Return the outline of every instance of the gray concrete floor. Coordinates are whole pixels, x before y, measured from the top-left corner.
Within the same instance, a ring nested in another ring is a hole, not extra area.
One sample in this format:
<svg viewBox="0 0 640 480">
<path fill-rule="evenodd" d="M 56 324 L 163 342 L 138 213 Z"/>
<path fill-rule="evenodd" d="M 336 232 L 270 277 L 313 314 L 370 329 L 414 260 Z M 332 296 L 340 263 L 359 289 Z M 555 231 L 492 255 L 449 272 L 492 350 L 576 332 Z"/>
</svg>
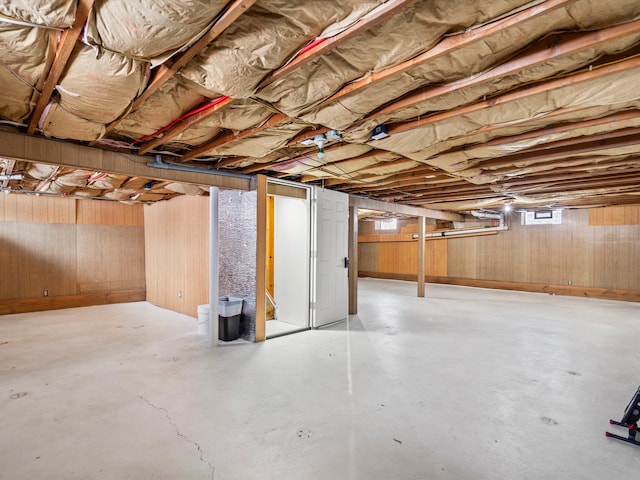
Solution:
<svg viewBox="0 0 640 480">
<path fill-rule="evenodd" d="M 605 438 L 609 417 L 619 417 L 640 382 L 640 318 L 638 304 L 446 286 L 427 285 L 427 299 L 416 299 L 414 283 L 362 279 L 359 316 L 332 328 L 281 337 L 261 344 L 244 343 L 212 349 L 196 333 L 196 321 L 143 302 L 0 317 L 0 479 L 244 479 L 609 479 L 636 478 L 640 464 L 640 448 Z"/>
</svg>

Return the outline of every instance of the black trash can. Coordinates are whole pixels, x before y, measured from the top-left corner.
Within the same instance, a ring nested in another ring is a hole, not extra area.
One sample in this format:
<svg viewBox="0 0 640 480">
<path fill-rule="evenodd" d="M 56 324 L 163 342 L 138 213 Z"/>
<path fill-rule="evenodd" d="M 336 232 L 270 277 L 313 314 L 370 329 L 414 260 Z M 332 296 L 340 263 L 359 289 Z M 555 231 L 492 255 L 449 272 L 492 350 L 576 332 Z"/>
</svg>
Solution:
<svg viewBox="0 0 640 480">
<path fill-rule="evenodd" d="M 218 339 L 224 341 L 230 341 L 237 340 L 240 336 L 241 315 L 243 302 L 243 298 L 225 296 L 219 298 L 218 305 L 219 329 Z"/>
</svg>

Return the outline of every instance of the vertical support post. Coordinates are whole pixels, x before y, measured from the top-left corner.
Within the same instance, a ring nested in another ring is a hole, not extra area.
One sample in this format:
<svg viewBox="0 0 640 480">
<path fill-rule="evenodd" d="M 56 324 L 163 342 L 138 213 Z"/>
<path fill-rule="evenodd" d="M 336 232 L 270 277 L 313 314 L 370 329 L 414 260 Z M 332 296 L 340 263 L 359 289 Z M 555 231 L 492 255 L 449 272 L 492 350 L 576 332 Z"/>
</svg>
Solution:
<svg viewBox="0 0 640 480">
<path fill-rule="evenodd" d="M 348 244 L 349 270 L 348 268 L 349 302 L 349 307 L 348 312 L 350 315 L 357 314 L 358 302 L 358 207 L 349 206 L 349 221 Z"/>
<path fill-rule="evenodd" d="M 425 243 L 425 219 L 424 215 L 417 218 L 419 223 L 418 242 L 418 280 L 417 297 L 425 297 L 425 251 L 426 247 Z"/>
<path fill-rule="evenodd" d="M 267 203 L 268 199 L 267 190 L 267 177 L 264 175 L 257 175 L 257 205 L 256 270 L 256 314 L 255 341 L 260 342 L 264 341 L 266 337 L 266 267 L 267 245 Z"/>
<path fill-rule="evenodd" d="M 218 187 L 210 187 L 210 212 L 209 251 L 209 334 L 212 345 L 217 345 L 219 336 L 218 319 L 219 276 L 219 238 L 218 234 L 219 224 L 219 191 Z"/>
</svg>

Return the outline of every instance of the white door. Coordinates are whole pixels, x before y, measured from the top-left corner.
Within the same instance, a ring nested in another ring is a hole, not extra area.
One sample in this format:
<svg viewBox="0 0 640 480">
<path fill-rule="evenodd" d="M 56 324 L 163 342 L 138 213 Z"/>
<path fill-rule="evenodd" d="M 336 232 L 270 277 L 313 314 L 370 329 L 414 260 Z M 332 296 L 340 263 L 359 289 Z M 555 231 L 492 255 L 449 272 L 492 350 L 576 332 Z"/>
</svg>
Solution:
<svg viewBox="0 0 640 480">
<path fill-rule="evenodd" d="M 315 308 L 312 312 L 313 322 L 313 327 L 319 327 L 345 319 L 348 315 L 348 267 L 347 263 L 348 247 L 348 195 L 343 193 L 324 189 L 316 187 L 315 192 L 316 219 L 315 232 L 316 247 L 315 264 Z"/>
</svg>

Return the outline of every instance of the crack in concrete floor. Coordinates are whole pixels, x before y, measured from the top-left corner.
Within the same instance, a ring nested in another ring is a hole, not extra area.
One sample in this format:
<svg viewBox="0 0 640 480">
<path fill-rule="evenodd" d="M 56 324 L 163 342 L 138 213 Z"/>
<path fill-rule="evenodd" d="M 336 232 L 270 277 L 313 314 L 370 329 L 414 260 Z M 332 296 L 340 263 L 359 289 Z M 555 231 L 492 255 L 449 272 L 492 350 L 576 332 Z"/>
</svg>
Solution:
<svg viewBox="0 0 640 480">
<path fill-rule="evenodd" d="M 199 458 L 203 463 L 207 464 L 211 472 L 211 480 L 214 480 L 215 468 L 208 460 L 204 458 L 204 454 L 199 444 L 185 435 L 181 433 L 177 425 L 173 421 L 167 409 L 157 406 L 141 395 L 137 395 L 138 399 L 139 398 L 153 408 L 162 412 L 163 412 L 170 425 L 174 427 L 177 435 L 189 443 L 196 447 L 196 448 L 199 453 Z"/>
</svg>

